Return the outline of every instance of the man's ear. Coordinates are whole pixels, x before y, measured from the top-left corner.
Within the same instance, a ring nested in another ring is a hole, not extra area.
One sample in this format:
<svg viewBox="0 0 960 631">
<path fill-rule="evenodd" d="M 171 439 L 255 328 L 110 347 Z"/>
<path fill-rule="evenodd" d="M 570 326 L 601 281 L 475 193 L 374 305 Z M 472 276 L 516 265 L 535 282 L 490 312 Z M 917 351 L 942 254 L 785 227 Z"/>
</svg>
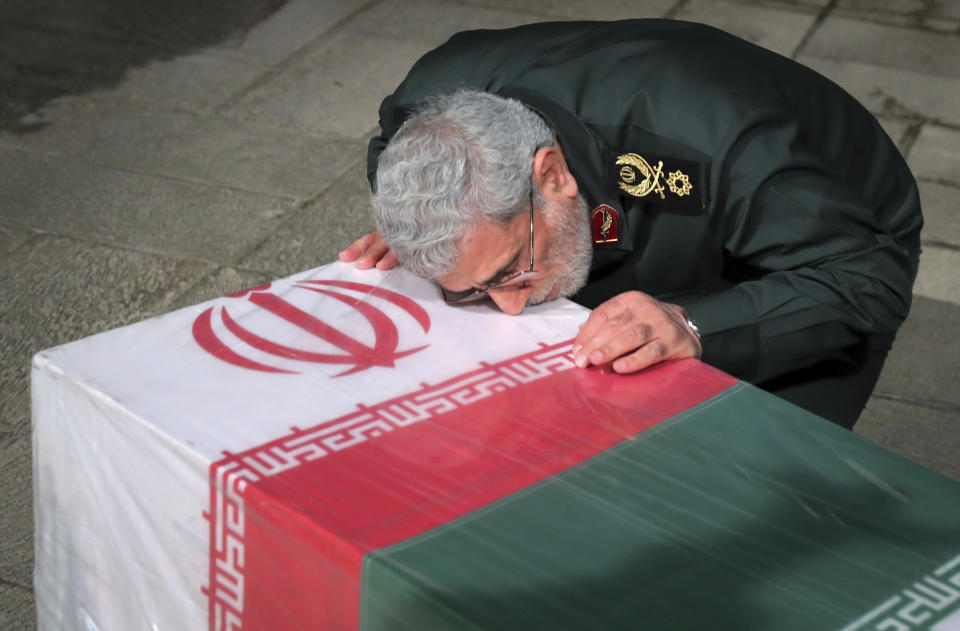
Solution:
<svg viewBox="0 0 960 631">
<path fill-rule="evenodd" d="M 562 202 L 566 199 L 576 198 L 578 191 L 578 184 L 569 169 L 564 154 L 560 145 L 556 144 L 540 148 L 535 154 L 533 162 L 533 180 L 543 196 L 549 199 Z"/>
</svg>

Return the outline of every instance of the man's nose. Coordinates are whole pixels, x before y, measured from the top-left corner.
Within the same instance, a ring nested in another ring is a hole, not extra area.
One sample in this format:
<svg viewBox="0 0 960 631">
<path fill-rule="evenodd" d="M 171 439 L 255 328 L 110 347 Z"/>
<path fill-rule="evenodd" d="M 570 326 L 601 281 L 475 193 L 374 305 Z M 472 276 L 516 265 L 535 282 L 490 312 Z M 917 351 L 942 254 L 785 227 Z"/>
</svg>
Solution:
<svg viewBox="0 0 960 631">
<path fill-rule="evenodd" d="M 488 294 L 491 298 L 503 312 L 512 315 L 517 315 L 521 313 L 524 308 L 532 290 L 531 286 L 525 287 L 511 287 L 495 288 L 488 290 Z"/>
</svg>

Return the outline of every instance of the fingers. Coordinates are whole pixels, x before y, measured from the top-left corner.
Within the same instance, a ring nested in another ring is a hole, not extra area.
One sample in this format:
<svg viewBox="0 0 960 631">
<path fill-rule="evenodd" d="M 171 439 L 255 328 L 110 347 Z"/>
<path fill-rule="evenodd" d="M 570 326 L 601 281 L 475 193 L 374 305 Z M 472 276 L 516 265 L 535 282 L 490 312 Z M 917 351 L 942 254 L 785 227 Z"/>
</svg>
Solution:
<svg viewBox="0 0 960 631">
<path fill-rule="evenodd" d="M 389 249 L 385 242 L 379 238 L 371 243 L 358 257 L 355 262 L 355 266 L 359 269 L 369 269 L 375 266 L 389 251 Z"/>
<path fill-rule="evenodd" d="M 670 352 L 670 348 L 666 343 L 661 340 L 654 340 L 642 346 L 635 351 L 617 359 L 612 364 L 612 368 L 616 373 L 626 374 L 638 371 L 647 367 L 665 360 L 674 358 Z"/>
<path fill-rule="evenodd" d="M 349 245 L 339 253 L 338 259 L 344 262 L 351 262 L 357 259 L 360 255 L 366 251 L 370 244 L 378 238 L 379 234 L 375 231 L 361 237 Z"/>
<path fill-rule="evenodd" d="M 650 324 L 640 319 L 630 309 L 618 305 L 616 310 L 612 309 L 601 318 L 602 325 L 594 331 L 592 336 L 584 339 L 578 359 L 581 366 L 589 364 L 598 365 L 606 363 L 649 342 L 655 334 Z"/>
<path fill-rule="evenodd" d="M 625 309 L 622 305 L 623 297 L 627 294 L 620 294 L 596 307 L 586 321 L 581 327 L 574 344 L 574 354 L 577 355 L 577 349 L 593 339 L 597 332 L 604 328 L 608 321 Z"/>
<path fill-rule="evenodd" d="M 610 363 L 613 370 L 619 373 L 635 372 L 663 360 L 687 357 L 698 357 L 703 353 L 699 339 L 687 324 L 683 309 L 677 305 L 660 302 L 642 292 L 626 292 L 597 307 L 582 327 L 573 345 L 574 362 L 580 367 Z"/>
<path fill-rule="evenodd" d="M 341 251 L 338 256 L 339 260 L 345 262 L 353 262 L 358 269 L 369 269 L 375 267 L 382 270 L 391 269 L 397 265 L 396 255 L 390 250 L 378 231 L 374 231 L 358 239 Z"/>
<path fill-rule="evenodd" d="M 398 260 L 396 256 L 393 252 L 388 250 L 386 254 L 376 263 L 376 268 L 382 270 L 386 270 L 394 268 L 398 265 Z"/>
<path fill-rule="evenodd" d="M 587 320 L 582 326 L 574 342 L 573 350 L 575 363 L 582 368 L 589 364 L 598 365 L 616 356 L 609 354 L 614 348 L 606 346 L 616 337 L 629 335 L 624 329 L 629 326 L 631 306 L 635 307 L 639 299 L 629 294 L 638 292 L 630 292 L 618 295 L 595 308 Z M 642 332 L 636 331 L 638 346 Z"/>
</svg>

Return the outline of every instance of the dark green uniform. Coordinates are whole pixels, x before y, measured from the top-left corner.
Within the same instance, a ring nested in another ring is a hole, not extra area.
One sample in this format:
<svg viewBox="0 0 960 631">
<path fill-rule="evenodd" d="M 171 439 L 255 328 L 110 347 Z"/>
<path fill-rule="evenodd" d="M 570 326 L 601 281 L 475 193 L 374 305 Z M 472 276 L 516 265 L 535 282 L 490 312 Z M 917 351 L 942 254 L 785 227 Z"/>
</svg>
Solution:
<svg viewBox="0 0 960 631">
<path fill-rule="evenodd" d="M 464 32 L 422 58 L 380 109 L 381 135 L 371 139 L 367 170 L 373 183 L 379 153 L 410 111 L 429 96 L 467 87 L 518 99 L 540 114 L 557 133 L 569 164 L 592 213 L 595 247 L 589 284 L 573 299 L 591 307 L 621 292 L 635 289 L 686 307 L 703 334 L 703 360 L 849 427 L 857 418 L 875 382 L 894 333 L 908 313 L 918 261 L 921 218 L 916 184 L 900 154 L 873 117 L 838 86 L 799 64 L 710 27 L 677 21 L 636 20 L 610 23 L 573 22 L 538 24 L 508 30 Z"/>
</svg>

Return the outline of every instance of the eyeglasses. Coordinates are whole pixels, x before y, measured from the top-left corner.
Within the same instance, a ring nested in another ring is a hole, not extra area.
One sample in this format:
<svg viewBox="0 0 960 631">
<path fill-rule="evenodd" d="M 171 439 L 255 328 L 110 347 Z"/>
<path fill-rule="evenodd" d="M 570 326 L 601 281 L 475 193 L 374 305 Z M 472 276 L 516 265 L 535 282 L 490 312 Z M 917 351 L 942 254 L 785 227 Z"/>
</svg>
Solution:
<svg viewBox="0 0 960 631">
<path fill-rule="evenodd" d="M 502 280 L 489 283 L 486 287 L 477 289 L 470 289 L 458 292 L 445 289 L 441 286 L 443 297 L 447 304 L 456 304 L 475 301 L 486 297 L 491 289 L 496 289 L 519 284 L 533 279 L 539 274 L 534 268 L 534 212 L 531 185 L 530 198 L 530 215 L 529 260 L 529 268 L 518 272 Z"/>
</svg>

